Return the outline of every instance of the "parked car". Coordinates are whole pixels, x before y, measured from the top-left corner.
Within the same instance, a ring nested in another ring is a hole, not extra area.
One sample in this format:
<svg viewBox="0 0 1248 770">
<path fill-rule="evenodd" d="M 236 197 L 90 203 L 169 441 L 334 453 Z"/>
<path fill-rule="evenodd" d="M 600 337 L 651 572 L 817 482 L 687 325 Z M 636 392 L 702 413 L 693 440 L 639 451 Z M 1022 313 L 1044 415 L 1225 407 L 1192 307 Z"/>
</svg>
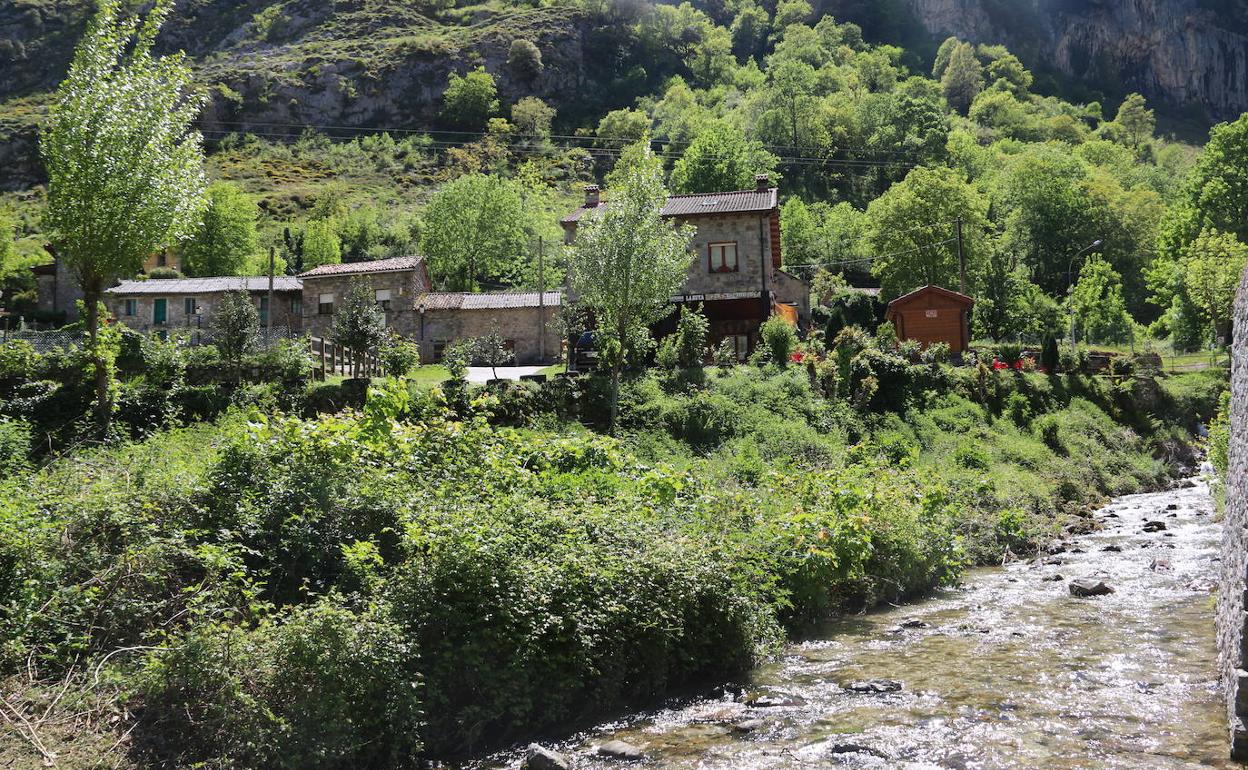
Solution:
<svg viewBox="0 0 1248 770">
<path fill-rule="evenodd" d="M 596 342 L 596 334 L 592 331 L 585 331 L 578 339 L 573 348 L 571 359 L 572 363 L 571 369 L 577 371 L 591 371 L 597 367 L 598 359 L 598 354 Z"/>
</svg>

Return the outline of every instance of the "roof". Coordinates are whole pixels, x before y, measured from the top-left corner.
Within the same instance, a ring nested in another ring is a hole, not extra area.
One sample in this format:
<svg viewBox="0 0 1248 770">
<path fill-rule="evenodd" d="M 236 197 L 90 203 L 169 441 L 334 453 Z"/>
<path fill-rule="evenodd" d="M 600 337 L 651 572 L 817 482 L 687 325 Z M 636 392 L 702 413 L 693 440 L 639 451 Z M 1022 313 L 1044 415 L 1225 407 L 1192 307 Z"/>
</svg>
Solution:
<svg viewBox="0 0 1248 770">
<path fill-rule="evenodd" d="M 421 256 L 406 256 L 384 259 L 358 262 L 322 265 L 300 274 L 301 278 L 377 273 L 382 272 L 396 272 L 417 269 L 423 260 Z"/>
<path fill-rule="evenodd" d="M 179 294 L 194 295 L 243 290 L 251 292 L 267 291 L 269 278 L 264 276 L 239 277 L 229 276 L 196 278 L 131 280 L 122 281 L 119 285 L 106 291 L 111 294 L 124 295 L 149 295 L 154 296 Z M 273 287 L 275 291 L 302 291 L 302 281 L 296 276 L 278 275 L 273 278 Z"/>
<path fill-rule="evenodd" d="M 669 196 L 660 213 L 665 217 L 684 217 L 746 213 L 766 213 L 778 207 L 778 189 L 773 187 L 763 190 L 753 190 L 677 195 Z M 563 225 L 578 222 L 587 211 L 607 205 L 604 200 L 598 207 L 588 208 L 583 205 L 560 220 Z"/>
<path fill-rule="evenodd" d="M 459 293 L 426 293 L 418 295 L 414 301 L 414 306 L 418 308 L 422 306 L 427 310 L 451 310 L 456 309 L 468 311 L 537 307 L 541 305 L 556 307 L 562 305 L 562 291 L 548 291 L 543 294 L 538 292 Z"/>
<path fill-rule="evenodd" d="M 887 309 L 891 310 L 898 306 L 907 304 L 929 294 L 936 294 L 968 307 L 974 304 L 974 299 L 970 296 L 934 285 L 929 285 L 918 288 L 889 302 Z"/>
</svg>

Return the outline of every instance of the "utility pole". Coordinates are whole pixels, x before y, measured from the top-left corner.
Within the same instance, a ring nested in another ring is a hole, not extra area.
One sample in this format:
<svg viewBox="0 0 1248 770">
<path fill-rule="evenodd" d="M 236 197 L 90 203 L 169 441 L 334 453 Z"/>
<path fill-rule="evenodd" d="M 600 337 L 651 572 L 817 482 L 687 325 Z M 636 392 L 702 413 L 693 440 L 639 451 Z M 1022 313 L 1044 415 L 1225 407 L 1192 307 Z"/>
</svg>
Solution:
<svg viewBox="0 0 1248 770">
<path fill-rule="evenodd" d="M 544 328 L 545 324 L 544 309 L 544 244 L 543 239 L 540 235 L 538 238 L 538 261 L 539 311 L 538 337 L 539 347 L 539 361 L 545 364 L 545 341 Z"/>
<path fill-rule="evenodd" d="M 269 253 L 267 306 L 266 315 L 266 344 L 271 344 L 272 340 L 272 322 L 274 311 L 274 283 L 275 261 L 275 247 L 270 244 Z"/>
<path fill-rule="evenodd" d="M 958 217 L 955 221 L 955 234 L 957 246 L 959 266 L 960 293 L 966 294 L 967 290 L 966 273 L 966 264 L 964 246 L 962 223 L 962 218 Z"/>
</svg>

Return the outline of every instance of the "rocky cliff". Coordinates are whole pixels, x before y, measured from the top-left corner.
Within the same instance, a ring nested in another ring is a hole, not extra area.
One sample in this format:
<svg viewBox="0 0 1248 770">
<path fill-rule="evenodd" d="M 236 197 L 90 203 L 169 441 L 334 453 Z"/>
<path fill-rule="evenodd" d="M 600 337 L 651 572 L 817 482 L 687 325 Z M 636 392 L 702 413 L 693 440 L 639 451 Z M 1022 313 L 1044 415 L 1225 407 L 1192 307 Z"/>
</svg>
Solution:
<svg viewBox="0 0 1248 770">
<path fill-rule="evenodd" d="M 1054 69 L 1067 76 L 1111 93 L 1134 90 L 1171 109 L 1186 111 L 1188 117 L 1219 121 L 1231 119 L 1248 110 L 1248 0 L 906 0 L 910 9 L 928 33 L 937 39 L 952 35 L 978 43 L 1003 43 L 1035 70 Z"/>
</svg>

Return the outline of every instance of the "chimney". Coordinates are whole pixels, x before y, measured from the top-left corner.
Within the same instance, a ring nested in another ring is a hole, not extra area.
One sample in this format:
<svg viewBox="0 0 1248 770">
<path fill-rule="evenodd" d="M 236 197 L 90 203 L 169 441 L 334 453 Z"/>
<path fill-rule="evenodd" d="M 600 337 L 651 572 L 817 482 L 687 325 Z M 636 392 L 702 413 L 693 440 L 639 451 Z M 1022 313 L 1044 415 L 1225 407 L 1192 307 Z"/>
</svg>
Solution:
<svg viewBox="0 0 1248 770">
<path fill-rule="evenodd" d="M 770 182 L 769 175 L 765 174 L 759 174 L 755 176 L 756 188 L 756 192 L 765 192 L 770 189 Z"/>
<path fill-rule="evenodd" d="M 600 189 L 598 185 L 592 184 L 584 186 L 585 199 L 584 208 L 594 208 L 598 206 L 600 202 Z"/>
</svg>

